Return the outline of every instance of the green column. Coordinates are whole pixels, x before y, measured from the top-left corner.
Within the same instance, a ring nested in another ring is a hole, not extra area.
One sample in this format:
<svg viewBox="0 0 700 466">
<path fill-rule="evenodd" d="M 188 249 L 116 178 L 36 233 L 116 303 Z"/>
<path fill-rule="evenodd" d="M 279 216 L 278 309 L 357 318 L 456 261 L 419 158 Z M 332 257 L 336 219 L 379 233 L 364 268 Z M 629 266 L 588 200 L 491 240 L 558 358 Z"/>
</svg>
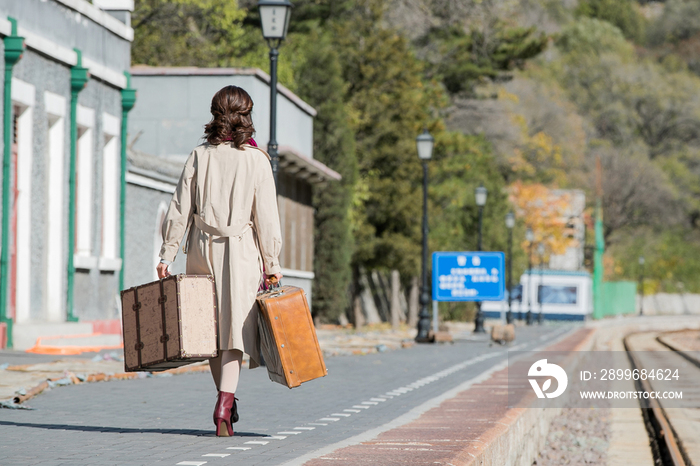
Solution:
<svg viewBox="0 0 700 466">
<path fill-rule="evenodd" d="M 125 253 L 125 231 L 126 197 L 127 148 L 128 113 L 134 107 L 136 99 L 136 91 L 131 88 L 131 73 L 125 72 L 127 80 L 126 88 L 121 91 L 122 103 L 121 142 L 121 176 L 120 199 L 120 256 L 122 261 L 119 278 L 119 289 L 123 291 L 124 287 Z"/>
<path fill-rule="evenodd" d="M 68 254 L 67 277 L 66 311 L 67 315 L 66 320 L 70 322 L 78 321 L 78 319 L 74 314 L 74 280 L 75 276 L 74 257 L 75 252 L 76 188 L 76 158 L 77 136 L 78 131 L 77 124 L 77 113 L 78 95 L 85 87 L 89 79 L 89 74 L 88 69 L 82 66 L 82 55 L 80 50 L 74 49 L 77 55 L 77 64 L 71 68 L 71 77 L 70 81 L 71 91 L 70 124 L 70 157 L 69 180 L 69 208 L 68 231 Z"/>
<path fill-rule="evenodd" d="M 11 90 L 13 67 L 20 59 L 24 50 L 24 38 L 17 35 L 17 22 L 14 18 L 8 17 L 12 25 L 11 34 L 3 39 L 4 45 L 4 61 L 5 65 L 4 82 L 4 107 L 3 120 L 4 124 L 3 143 L 2 186 L 2 221 L 1 230 L 2 239 L 0 259 L 0 322 L 7 323 L 7 348 L 13 348 L 13 319 L 7 315 L 9 275 L 9 259 L 10 213 L 11 179 L 10 172 L 12 135 L 13 131 L 12 96 Z"/>
<path fill-rule="evenodd" d="M 603 317 L 603 284 L 604 272 L 603 257 L 605 247 L 603 233 L 603 213 L 600 199 L 598 199 L 596 207 L 595 226 L 595 242 L 594 261 L 593 284 L 593 306 L 594 304 L 593 316 L 596 320 Z"/>
</svg>

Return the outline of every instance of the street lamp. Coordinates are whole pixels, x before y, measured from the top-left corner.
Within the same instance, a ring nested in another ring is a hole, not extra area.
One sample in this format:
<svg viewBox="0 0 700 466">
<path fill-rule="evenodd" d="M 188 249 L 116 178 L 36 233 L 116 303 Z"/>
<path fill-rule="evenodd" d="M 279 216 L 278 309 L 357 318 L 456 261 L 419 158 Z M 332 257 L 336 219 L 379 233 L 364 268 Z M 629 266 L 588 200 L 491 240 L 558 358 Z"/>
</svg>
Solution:
<svg viewBox="0 0 700 466">
<path fill-rule="evenodd" d="M 531 303 L 532 285 L 532 279 L 531 275 L 532 269 L 532 248 L 534 240 L 534 232 L 529 226 L 526 231 L 526 239 L 528 242 L 528 294 L 528 310 L 526 316 L 526 321 L 527 325 L 532 325 L 532 307 Z"/>
<path fill-rule="evenodd" d="M 277 91 L 277 78 L 278 48 L 286 36 L 291 15 L 292 3 L 288 0 L 259 0 L 257 4 L 260 13 L 263 37 L 267 42 L 270 49 L 269 55 L 270 59 L 270 137 L 267 149 L 270 156 L 273 174 L 276 187 L 278 182 L 278 165 L 279 161 L 278 146 L 276 135 Z"/>
<path fill-rule="evenodd" d="M 515 225 L 515 217 L 513 212 L 507 212 L 505 219 L 505 223 L 508 230 L 508 263 L 507 278 L 508 300 L 508 310 L 506 314 L 506 320 L 507 324 L 511 324 L 513 322 L 512 309 L 512 264 L 513 260 L 512 253 L 512 232 Z"/>
<path fill-rule="evenodd" d="M 640 293 L 640 315 L 643 315 L 643 308 L 644 290 L 643 286 L 644 280 L 644 270 L 645 258 L 641 255 L 638 260 L 639 261 L 640 269 L 639 287 Z"/>
<path fill-rule="evenodd" d="M 416 342 L 430 342 L 429 330 L 430 324 L 430 317 L 428 311 L 428 304 L 429 300 L 427 271 L 428 251 L 428 220 L 427 203 L 428 199 L 427 195 L 428 185 L 428 168 L 427 164 L 431 157 L 434 143 L 434 139 L 430 134 L 426 128 L 423 133 L 416 138 L 417 153 L 422 162 L 423 168 L 423 208 L 422 231 L 422 261 L 421 268 L 422 286 L 420 298 L 420 304 L 421 306 L 417 328 L 418 332 L 416 338 Z"/>
<path fill-rule="evenodd" d="M 479 210 L 478 240 L 477 245 L 477 251 L 482 251 L 482 235 L 483 213 L 483 209 L 487 199 L 487 190 L 482 184 L 475 189 L 475 200 Z M 481 310 L 481 301 L 476 301 L 477 310 L 475 320 L 475 333 L 485 333 L 484 320 Z"/>
<path fill-rule="evenodd" d="M 539 310 L 538 319 L 538 324 L 542 325 L 543 321 L 543 292 L 544 287 L 543 274 L 544 262 L 545 246 L 543 242 L 538 245 L 538 250 L 540 265 L 540 285 L 538 291 Z"/>
</svg>

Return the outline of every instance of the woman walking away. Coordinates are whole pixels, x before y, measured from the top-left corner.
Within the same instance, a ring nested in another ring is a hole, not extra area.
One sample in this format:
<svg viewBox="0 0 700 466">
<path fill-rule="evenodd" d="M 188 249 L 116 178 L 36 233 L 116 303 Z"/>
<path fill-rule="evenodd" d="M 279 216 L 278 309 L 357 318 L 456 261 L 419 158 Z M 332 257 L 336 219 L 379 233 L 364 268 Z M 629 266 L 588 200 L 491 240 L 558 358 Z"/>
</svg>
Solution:
<svg viewBox="0 0 700 466">
<path fill-rule="evenodd" d="M 233 436 L 232 423 L 238 420 L 235 392 L 238 384 L 243 353 L 250 355 L 250 368 L 259 366 L 259 354 L 256 294 L 263 278 L 268 286 L 272 277 L 281 278 L 279 256 L 282 243 L 274 180 L 268 155 L 251 144 L 254 131 L 251 115 L 253 103 L 247 92 L 237 86 L 228 86 L 215 93 L 211 103 L 212 120 L 205 127 L 206 142 L 193 150 L 187 161 L 172 199 L 162 227 L 163 242 L 160 254 L 161 262 L 157 267 L 158 277 L 163 278 L 169 275 L 168 267 L 174 260 L 186 231 L 187 274 L 211 274 L 215 277 L 219 323 L 219 356 L 208 361 L 219 394 L 213 415 L 217 436 Z"/>
</svg>

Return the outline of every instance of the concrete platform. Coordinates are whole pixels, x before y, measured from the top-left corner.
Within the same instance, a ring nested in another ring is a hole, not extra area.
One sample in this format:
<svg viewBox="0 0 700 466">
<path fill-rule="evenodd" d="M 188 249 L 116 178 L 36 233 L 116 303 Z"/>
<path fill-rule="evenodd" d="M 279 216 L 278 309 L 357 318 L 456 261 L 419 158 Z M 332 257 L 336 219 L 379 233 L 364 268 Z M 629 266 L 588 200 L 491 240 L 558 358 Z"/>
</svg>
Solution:
<svg viewBox="0 0 700 466">
<path fill-rule="evenodd" d="M 47 323 L 15 323 L 13 326 L 13 350 L 26 350 L 35 346 L 38 337 L 60 336 L 81 335 L 88 335 L 93 333 L 93 327 L 92 323 L 78 322 L 51 322 Z"/>
<path fill-rule="evenodd" d="M 98 351 L 102 348 L 109 349 L 117 349 L 121 344 L 121 333 L 120 322 L 115 319 L 101 321 L 65 322 L 22 323 L 13 325 L 13 350 L 26 351 L 36 347 L 39 339 L 41 339 L 39 346 L 57 348 L 83 348 L 87 351 Z"/>
<path fill-rule="evenodd" d="M 424 411 L 418 415 L 406 415 L 381 428 L 320 450 L 288 463 L 284 466 L 302 465 L 311 466 L 327 465 L 331 462 L 337 465 L 392 465 L 449 464 L 454 466 L 481 465 L 517 465 L 530 466 L 544 444 L 551 421 L 561 410 L 554 408 L 546 409 L 508 408 L 508 369 L 502 366 L 477 379 L 463 384 L 431 402 L 436 406 L 425 405 L 414 410 Z M 547 347 L 546 351 L 577 351 L 589 349 L 592 343 L 593 329 L 580 329 L 559 342 Z"/>
</svg>

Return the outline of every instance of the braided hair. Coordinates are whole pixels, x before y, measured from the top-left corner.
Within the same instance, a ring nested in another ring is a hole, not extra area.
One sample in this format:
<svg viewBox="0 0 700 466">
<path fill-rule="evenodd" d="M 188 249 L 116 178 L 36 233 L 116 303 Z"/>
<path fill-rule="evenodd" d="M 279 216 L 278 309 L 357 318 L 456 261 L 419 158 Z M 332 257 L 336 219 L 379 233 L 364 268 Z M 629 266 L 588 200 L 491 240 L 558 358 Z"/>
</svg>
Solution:
<svg viewBox="0 0 700 466">
<path fill-rule="evenodd" d="M 213 118 L 205 127 L 205 138 L 211 145 L 218 145 L 230 141 L 238 149 L 250 140 L 255 131 L 251 115 L 253 107 L 253 101 L 247 92 L 240 87 L 229 85 L 218 91 L 212 99 L 210 110 Z"/>
</svg>

